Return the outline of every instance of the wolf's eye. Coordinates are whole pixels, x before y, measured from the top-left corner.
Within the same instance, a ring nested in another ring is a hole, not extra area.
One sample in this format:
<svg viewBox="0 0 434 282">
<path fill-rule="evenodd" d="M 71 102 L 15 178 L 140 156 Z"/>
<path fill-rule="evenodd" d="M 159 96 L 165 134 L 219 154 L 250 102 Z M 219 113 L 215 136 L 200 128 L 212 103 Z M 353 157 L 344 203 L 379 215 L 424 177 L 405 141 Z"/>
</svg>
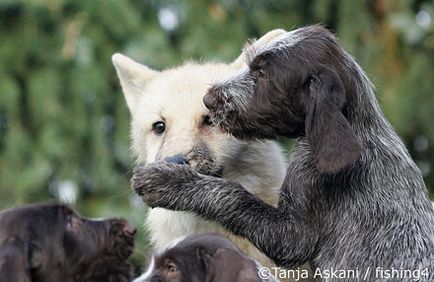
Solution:
<svg viewBox="0 0 434 282">
<path fill-rule="evenodd" d="M 214 125 L 211 120 L 209 115 L 206 115 L 203 119 L 202 124 L 206 126 L 212 126 Z"/>
<path fill-rule="evenodd" d="M 159 122 L 155 122 L 152 126 L 153 130 L 156 134 L 161 134 L 165 131 L 165 127 L 166 127 L 164 122 L 160 121 L 157 121 Z"/>
</svg>

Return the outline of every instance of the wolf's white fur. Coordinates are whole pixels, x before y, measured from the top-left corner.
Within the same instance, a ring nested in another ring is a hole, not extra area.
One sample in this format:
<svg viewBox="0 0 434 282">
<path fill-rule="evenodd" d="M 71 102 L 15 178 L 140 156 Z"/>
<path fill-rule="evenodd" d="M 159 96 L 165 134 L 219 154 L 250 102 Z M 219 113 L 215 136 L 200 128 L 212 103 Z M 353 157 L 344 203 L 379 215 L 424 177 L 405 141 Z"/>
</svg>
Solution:
<svg viewBox="0 0 434 282">
<path fill-rule="evenodd" d="M 199 64 L 190 62 L 178 67 L 162 71 L 155 71 L 120 54 L 114 54 L 112 59 L 117 71 L 132 119 L 131 126 L 132 147 L 139 163 L 148 163 L 178 154 L 188 154 L 199 141 L 205 143 L 212 153 L 216 162 L 222 164 L 224 168 L 222 177 L 238 181 L 252 193 L 257 195 L 269 203 L 276 205 L 286 166 L 282 151 L 276 143 L 270 141 L 260 142 L 247 142 L 238 140 L 222 132 L 217 128 L 203 125 L 203 119 L 209 112 L 202 103 L 202 99 L 210 85 L 240 69 L 246 63 L 243 54 L 231 64 L 215 63 Z M 232 239 L 242 250 L 265 265 L 270 265 L 269 260 L 247 241 L 229 233 L 220 226 L 188 213 L 171 211 L 159 208 L 149 210 L 147 225 L 156 248 L 161 249 L 178 237 L 207 232 L 220 232 Z M 252 44 L 262 45 L 285 31 L 276 29 Z M 166 129 L 163 135 L 156 135 L 152 130 L 152 125 L 158 121 L 165 121 Z"/>
</svg>

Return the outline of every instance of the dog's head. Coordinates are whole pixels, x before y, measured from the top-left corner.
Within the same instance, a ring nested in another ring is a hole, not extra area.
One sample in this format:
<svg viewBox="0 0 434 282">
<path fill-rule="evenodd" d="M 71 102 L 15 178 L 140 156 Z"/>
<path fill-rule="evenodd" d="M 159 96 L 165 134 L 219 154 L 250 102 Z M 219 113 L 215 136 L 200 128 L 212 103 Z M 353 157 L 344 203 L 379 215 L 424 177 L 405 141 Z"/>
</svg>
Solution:
<svg viewBox="0 0 434 282">
<path fill-rule="evenodd" d="M 260 281 L 258 274 L 257 263 L 245 255 L 234 246 L 231 242 L 221 235 L 212 233 L 190 236 L 175 243 L 160 253 L 154 255 L 148 269 L 145 274 L 133 281 L 136 282 L 144 282 L 148 281 L 163 282 L 225 282 L 229 281 L 236 282 L 240 281 L 247 282 Z"/>
<path fill-rule="evenodd" d="M 132 273 L 132 266 L 127 260 L 133 251 L 134 244 L 135 228 L 125 220 L 119 219 L 97 220 L 91 220 L 80 216 L 67 206 L 52 203 L 48 204 L 34 205 L 8 210 L 0 215 L 1 230 L 0 235 L 0 272 L 7 281 L 117 281 L 130 281 Z M 24 278 L 28 280 L 18 280 Z"/>
<path fill-rule="evenodd" d="M 358 85 L 362 84 L 361 70 L 355 62 L 339 44 L 333 34 L 321 26 L 312 26 L 295 30 L 281 35 L 262 48 L 247 47 L 245 51 L 248 65 L 240 70 L 237 74 L 214 85 L 204 97 L 203 102 L 210 110 L 211 120 L 225 130 L 240 138 L 250 139 L 261 138 L 273 138 L 280 136 L 293 138 L 304 136 L 308 137 L 317 166 L 321 172 L 334 173 L 354 162 L 360 156 L 361 146 L 348 120 L 348 105 L 354 102 Z"/>
<path fill-rule="evenodd" d="M 81 263 L 77 265 L 74 277 L 79 281 L 110 281 L 127 282 L 131 281 L 132 270 L 132 266 L 127 260 L 133 252 L 136 228 L 125 220 L 121 219 L 91 220 L 79 217 L 74 222 L 70 223 L 71 227 L 70 232 L 81 230 L 76 234 L 68 235 L 71 244 L 67 244 L 64 240 L 66 247 L 72 249 L 79 249 L 82 255 L 76 253 L 77 258 L 82 259 L 73 259 L 69 258 L 70 261 Z M 89 244 L 89 240 L 95 245 L 93 249 L 89 247 L 87 253 L 83 247 L 88 247 L 84 242 Z"/>
<path fill-rule="evenodd" d="M 131 128 L 133 150 L 140 164 L 162 160 L 182 164 L 187 164 L 204 174 L 220 176 L 227 158 L 236 154 L 240 147 L 240 142 L 213 125 L 208 116 L 208 109 L 202 104 L 202 99 L 210 85 L 236 71 L 245 64 L 244 53 L 231 64 L 216 63 L 198 64 L 191 62 L 175 68 L 162 71 L 155 71 L 120 54 L 115 54 L 112 59 L 117 71 L 132 119 Z M 265 35 L 252 45 L 256 46 L 263 45 L 278 35 L 283 34 L 284 30 L 275 30 Z"/>
</svg>

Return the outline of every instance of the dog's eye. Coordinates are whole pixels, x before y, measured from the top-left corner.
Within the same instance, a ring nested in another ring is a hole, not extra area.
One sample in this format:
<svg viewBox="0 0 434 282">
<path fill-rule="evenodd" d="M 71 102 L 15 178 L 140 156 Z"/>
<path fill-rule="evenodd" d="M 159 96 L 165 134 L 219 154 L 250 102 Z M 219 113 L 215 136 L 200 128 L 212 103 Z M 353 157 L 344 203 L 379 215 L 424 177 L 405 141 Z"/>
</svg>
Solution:
<svg viewBox="0 0 434 282">
<path fill-rule="evenodd" d="M 178 270 L 175 264 L 171 263 L 169 264 L 168 264 L 167 268 L 169 273 L 177 272 Z"/>
<path fill-rule="evenodd" d="M 76 230 L 80 228 L 80 220 L 73 215 L 69 215 L 68 217 L 67 228 L 68 230 L 72 230 L 72 231 Z"/>
<path fill-rule="evenodd" d="M 160 121 L 156 122 L 152 125 L 152 127 L 153 131 L 157 134 L 162 134 L 165 130 L 166 126 L 164 122 Z"/>
<path fill-rule="evenodd" d="M 207 115 L 207 116 L 204 117 L 202 124 L 206 126 L 212 126 L 214 125 L 211 120 L 210 118 L 211 117 Z"/>
</svg>

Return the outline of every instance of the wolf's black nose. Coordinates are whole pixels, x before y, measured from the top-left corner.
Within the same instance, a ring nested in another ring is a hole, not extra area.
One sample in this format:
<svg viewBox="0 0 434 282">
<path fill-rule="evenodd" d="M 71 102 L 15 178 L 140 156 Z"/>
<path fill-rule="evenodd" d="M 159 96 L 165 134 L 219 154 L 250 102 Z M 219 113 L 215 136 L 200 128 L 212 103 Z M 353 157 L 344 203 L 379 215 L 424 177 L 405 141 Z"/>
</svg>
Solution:
<svg viewBox="0 0 434 282">
<path fill-rule="evenodd" d="M 217 102 L 215 96 L 211 94 L 206 94 L 203 98 L 203 102 L 206 107 L 210 110 L 213 110 L 216 106 Z"/>
<path fill-rule="evenodd" d="M 178 164 L 183 165 L 184 165 L 188 164 L 188 160 L 186 159 L 184 155 L 178 154 L 164 159 L 163 161 L 170 163 Z"/>
</svg>

